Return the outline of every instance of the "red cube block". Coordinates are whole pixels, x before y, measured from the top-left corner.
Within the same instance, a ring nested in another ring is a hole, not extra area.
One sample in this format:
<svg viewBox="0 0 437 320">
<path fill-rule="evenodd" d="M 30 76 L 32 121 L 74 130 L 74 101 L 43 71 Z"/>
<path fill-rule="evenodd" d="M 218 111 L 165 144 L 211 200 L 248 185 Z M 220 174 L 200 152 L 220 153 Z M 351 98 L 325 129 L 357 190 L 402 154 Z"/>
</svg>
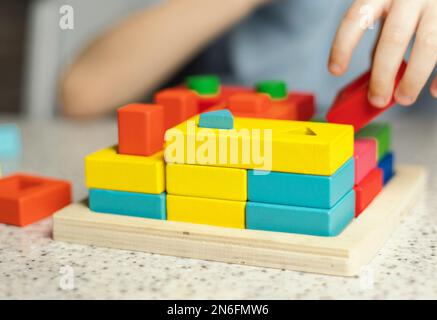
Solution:
<svg viewBox="0 0 437 320">
<path fill-rule="evenodd" d="M 379 168 L 374 168 L 359 184 L 354 186 L 354 190 L 356 194 L 356 207 L 355 216 L 358 217 L 370 204 L 381 191 L 383 188 L 383 171 Z"/>
<path fill-rule="evenodd" d="M 173 127 L 194 116 L 198 113 L 198 106 L 197 95 L 195 92 L 185 89 L 176 88 L 164 90 L 156 94 L 155 101 L 158 105 L 162 105 L 164 108 L 164 129 L 166 130 Z"/>
<path fill-rule="evenodd" d="M 118 109 L 118 133 L 119 141 L 118 152 L 122 154 L 144 156 L 150 156 L 163 149 L 164 139 L 164 109 L 162 105 L 142 104 L 131 104 Z"/>
<path fill-rule="evenodd" d="M 51 215 L 57 211 L 70 204 L 72 200 L 72 191 L 71 184 L 67 181 L 51 179 L 21 174 L 17 174 L 0 180 L 0 223 L 14 225 L 23 227 L 43 219 Z"/>
<path fill-rule="evenodd" d="M 252 113 L 259 114 L 268 109 L 271 103 L 269 98 L 267 95 L 253 92 L 254 93 L 239 93 L 235 94 L 229 98 L 228 105 L 228 109 L 234 113 Z"/>
<path fill-rule="evenodd" d="M 353 125 L 356 132 L 371 122 L 376 117 L 390 108 L 395 104 L 394 96 L 385 108 L 379 108 L 372 106 L 368 99 L 368 95 L 371 72 L 369 71 L 360 77 L 341 91 L 337 97 L 333 105 L 327 115 L 327 120 L 332 123 L 347 124 Z M 397 87 L 406 69 L 407 63 L 403 62 L 396 78 L 395 87 Z"/>
</svg>

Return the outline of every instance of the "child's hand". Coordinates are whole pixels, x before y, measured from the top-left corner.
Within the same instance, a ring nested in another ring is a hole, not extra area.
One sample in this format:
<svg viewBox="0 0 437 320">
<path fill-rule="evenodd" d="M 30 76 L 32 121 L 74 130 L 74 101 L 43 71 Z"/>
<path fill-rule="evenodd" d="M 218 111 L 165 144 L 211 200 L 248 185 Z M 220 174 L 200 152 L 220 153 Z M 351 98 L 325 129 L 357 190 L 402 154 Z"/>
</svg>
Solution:
<svg viewBox="0 0 437 320">
<path fill-rule="evenodd" d="M 354 49 L 371 21 L 386 17 L 377 45 L 374 57 L 369 94 L 369 99 L 372 104 L 378 107 L 383 107 L 388 104 L 393 93 L 394 80 L 410 41 L 416 33 L 415 41 L 406 72 L 395 93 L 396 101 L 404 106 L 413 104 L 432 73 L 437 61 L 437 0 L 356 0 L 344 18 L 337 32 L 332 48 L 329 65 L 330 71 L 336 75 L 341 75 L 346 71 Z M 431 88 L 432 95 L 437 98 L 437 76 L 432 83 Z"/>
</svg>

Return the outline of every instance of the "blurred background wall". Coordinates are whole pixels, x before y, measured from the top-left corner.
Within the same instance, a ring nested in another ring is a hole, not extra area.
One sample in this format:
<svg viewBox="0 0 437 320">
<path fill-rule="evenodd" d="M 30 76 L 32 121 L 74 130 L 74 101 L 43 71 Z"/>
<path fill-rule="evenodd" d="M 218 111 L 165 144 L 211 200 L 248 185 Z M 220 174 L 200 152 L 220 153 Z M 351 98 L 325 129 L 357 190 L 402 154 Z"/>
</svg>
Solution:
<svg viewBox="0 0 437 320">
<path fill-rule="evenodd" d="M 82 48 L 97 34 L 109 26 L 138 9 L 144 8 L 157 2 L 157 0 L 18 0 L 0 0 L 0 112 L 19 112 L 36 117 L 52 117 L 56 111 L 56 97 L 57 83 L 60 71 L 67 66 L 78 52 Z M 64 5 L 71 5 L 74 9 L 74 30 L 63 30 L 59 27 L 60 9 Z"/>
</svg>

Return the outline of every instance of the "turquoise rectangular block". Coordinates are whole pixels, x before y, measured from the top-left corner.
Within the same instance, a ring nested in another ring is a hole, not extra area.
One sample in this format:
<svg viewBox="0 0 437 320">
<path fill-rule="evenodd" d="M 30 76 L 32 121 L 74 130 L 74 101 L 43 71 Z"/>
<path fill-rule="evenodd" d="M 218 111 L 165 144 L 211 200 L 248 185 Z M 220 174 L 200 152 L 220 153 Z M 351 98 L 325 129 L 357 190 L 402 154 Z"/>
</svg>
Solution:
<svg viewBox="0 0 437 320">
<path fill-rule="evenodd" d="M 388 183 L 390 181 L 394 174 L 394 155 L 392 152 L 388 152 L 378 164 L 378 167 L 383 170 L 384 184 L 384 185 Z"/>
<path fill-rule="evenodd" d="M 248 201 L 295 206 L 311 207 L 328 209 L 333 207 L 343 196 L 353 188 L 355 172 L 354 163 L 354 159 L 351 158 L 331 176 L 323 176 L 299 174 L 294 174 L 278 172 L 271 172 L 266 175 L 257 175 L 257 172 L 253 170 L 248 170 Z"/>
<path fill-rule="evenodd" d="M 16 125 L 12 124 L 0 124 L 0 159 L 2 160 L 15 159 L 21 156 L 22 149 L 21 138 L 21 131 Z"/>
<path fill-rule="evenodd" d="M 224 110 L 220 110 L 203 113 L 200 115 L 199 122 L 199 127 L 203 128 L 224 129 L 233 129 L 234 125 L 234 121 L 232 113 L 229 110 L 225 109 Z"/>
<path fill-rule="evenodd" d="M 157 194 L 149 194 L 128 192 L 96 189 L 90 189 L 89 200 L 89 206 L 91 210 L 96 212 L 131 216 L 144 218 L 166 220 L 166 193 Z"/>
<path fill-rule="evenodd" d="M 320 236 L 335 236 L 341 233 L 354 218 L 355 208 L 355 193 L 351 189 L 332 209 L 324 209 L 304 207 L 278 205 L 252 202 L 248 202 L 246 208 L 246 228 L 250 229 L 279 232 L 292 233 Z"/>
</svg>

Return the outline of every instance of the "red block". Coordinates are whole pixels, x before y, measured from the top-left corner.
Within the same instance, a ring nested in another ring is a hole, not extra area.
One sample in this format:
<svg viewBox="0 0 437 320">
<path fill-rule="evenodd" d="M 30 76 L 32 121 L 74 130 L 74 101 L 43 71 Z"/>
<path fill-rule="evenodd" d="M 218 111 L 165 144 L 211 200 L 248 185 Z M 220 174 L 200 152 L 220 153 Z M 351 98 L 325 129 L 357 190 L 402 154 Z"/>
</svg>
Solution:
<svg viewBox="0 0 437 320">
<path fill-rule="evenodd" d="M 304 93 L 292 92 L 289 96 L 289 101 L 295 104 L 297 108 L 297 120 L 302 121 L 310 121 L 314 116 L 316 112 L 316 106 L 315 95 L 308 93 Z"/>
<path fill-rule="evenodd" d="M 356 207 L 355 216 L 357 217 L 364 211 L 380 192 L 383 188 L 383 171 L 379 168 L 374 168 L 359 184 L 354 186 L 354 190 L 356 195 Z"/>
<path fill-rule="evenodd" d="M 268 96 L 264 94 L 252 93 L 237 93 L 230 97 L 228 103 L 228 108 L 235 116 L 239 113 L 249 113 L 260 114 L 266 111 L 271 106 L 271 101 Z"/>
<path fill-rule="evenodd" d="M 390 108 L 395 104 L 394 96 L 389 104 L 384 108 L 379 108 L 372 106 L 368 100 L 368 95 L 371 72 L 369 71 L 347 86 L 340 92 L 327 115 L 327 122 L 353 125 L 356 132 L 371 122 L 376 117 Z M 407 63 L 403 62 L 396 78 L 395 86 L 396 88 L 403 75 L 406 69 Z"/>
<path fill-rule="evenodd" d="M 118 153 L 123 154 L 145 156 L 150 156 L 163 149 L 164 137 L 164 109 L 162 105 L 139 104 L 131 104 L 118 109 L 118 134 L 119 140 Z"/>
<path fill-rule="evenodd" d="M 190 118 L 198 113 L 198 98 L 196 93 L 192 91 L 184 89 L 175 88 L 171 89 L 164 90 L 156 94 L 155 101 L 158 105 L 162 105 L 164 108 L 164 130 L 171 128 L 181 123 Z"/>
<path fill-rule="evenodd" d="M 72 200 L 72 193 L 71 184 L 66 181 L 45 178 L 21 174 L 17 174 L 0 180 L 0 223 L 9 224 L 23 227 L 43 219 L 51 215 L 57 211 L 70 204 Z"/>
</svg>

